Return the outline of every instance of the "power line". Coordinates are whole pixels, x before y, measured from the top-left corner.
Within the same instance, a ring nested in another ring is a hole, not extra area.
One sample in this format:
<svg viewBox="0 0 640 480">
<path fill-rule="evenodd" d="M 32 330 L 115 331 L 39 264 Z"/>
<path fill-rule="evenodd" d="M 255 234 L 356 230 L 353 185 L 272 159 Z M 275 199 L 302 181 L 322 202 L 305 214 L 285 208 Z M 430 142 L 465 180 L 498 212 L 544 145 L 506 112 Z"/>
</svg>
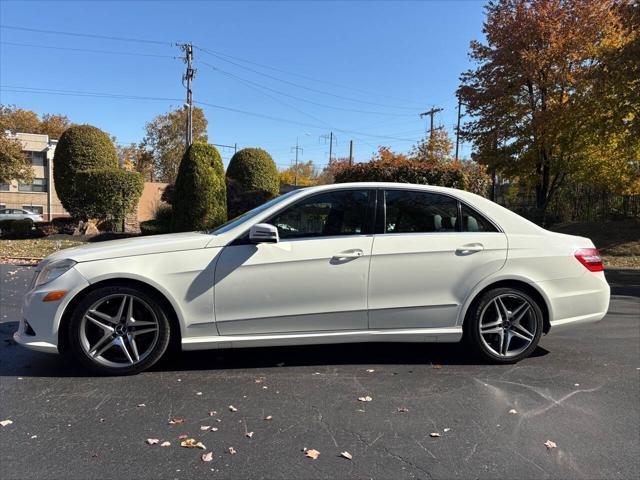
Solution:
<svg viewBox="0 0 640 480">
<path fill-rule="evenodd" d="M 263 64 L 244 59 L 239 57 L 220 52 L 215 50 L 207 49 L 209 54 L 218 56 L 231 58 L 241 62 L 253 65 L 270 70 L 313 81 L 318 83 L 322 83 L 340 88 L 378 97 L 383 97 L 395 100 L 399 100 L 405 102 L 413 103 L 415 101 L 368 91 L 324 80 L 320 80 L 309 76 L 300 74 Z"/>
<path fill-rule="evenodd" d="M 55 30 L 39 29 L 15 26 L 7 25 L 0 25 L 0 28 L 5 29 L 24 31 L 50 34 L 71 36 L 89 38 L 94 38 L 106 40 L 110 40 L 141 43 L 173 46 L 171 42 L 127 37 L 122 37 L 103 35 L 83 33 L 59 31 Z"/>
<path fill-rule="evenodd" d="M 168 55 L 150 54 L 146 53 L 103 50 L 68 47 L 53 46 L 12 42 L 7 42 L 1 41 L 0 45 L 5 45 L 25 47 L 39 48 L 71 51 L 106 54 L 133 56 L 139 56 L 161 58 L 170 58 L 174 59 L 178 57 Z"/>
<path fill-rule="evenodd" d="M 353 102 L 379 106 L 387 108 L 391 108 L 409 110 L 415 110 L 414 108 L 408 107 L 397 106 L 362 100 L 335 94 L 325 91 L 313 88 L 293 82 L 250 68 L 233 61 L 226 59 L 221 56 L 214 53 L 205 48 L 196 46 L 195 48 L 226 62 L 234 65 L 238 67 L 257 74 L 286 84 L 317 93 L 334 97 Z"/>
<path fill-rule="evenodd" d="M 145 100 L 183 102 L 180 98 L 144 96 L 124 94 L 118 94 L 98 92 L 90 92 L 74 91 L 28 87 L 23 87 L 7 85 L 0 85 L 0 91 L 20 93 L 35 93 L 53 95 L 73 96 L 137 100 Z M 303 122 L 235 108 L 202 101 L 193 101 L 194 104 L 255 117 L 280 122 L 320 129 L 325 129 L 326 125 L 324 126 L 311 123 Z M 375 135 L 345 129 L 333 128 L 338 132 L 373 138 L 392 140 L 413 142 L 414 139 L 401 138 L 383 135 Z"/>
<path fill-rule="evenodd" d="M 360 110 L 341 107 L 325 104 L 306 99 L 280 91 L 252 81 L 226 71 L 206 62 L 200 61 L 201 64 L 207 66 L 213 70 L 238 80 L 241 81 L 252 84 L 260 88 L 291 98 L 304 102 L 326 108 L 350 112 L 366 114 L 371 114 L 387 116 L 402 117 L 411 117 L 415 115 L 411 114 L 389 113 L 384 112 Z"/>
</svg>

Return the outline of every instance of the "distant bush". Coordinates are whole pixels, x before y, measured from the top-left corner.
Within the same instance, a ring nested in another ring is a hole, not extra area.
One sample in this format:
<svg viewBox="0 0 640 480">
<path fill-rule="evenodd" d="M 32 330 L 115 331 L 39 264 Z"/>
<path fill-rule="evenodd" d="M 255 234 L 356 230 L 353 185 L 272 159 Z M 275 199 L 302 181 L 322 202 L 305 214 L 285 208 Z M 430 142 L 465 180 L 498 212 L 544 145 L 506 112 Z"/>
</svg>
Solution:
<svg viewBox="0 0 640 480">
<path fill-rule="evenodd" d="M 88 170 L 118 169 L 118 157 L 112 141 L 108 134 L 95 127 L 88 125 L 71 126 L 61 135 L 56 147 L 53 162 L 53 174 L 57 193 L 65 209 L 75 217 L 80 217 L 86 209 L 86 200 L 83 195 L 78 196 L 77 189 L 83 186 L 77 177 L 78 172 Z"/>
<path fill-rule="evenodd" d="M 78 221 L 72 217 L 56 217 L 51 220 L 51 224 L 59 231 L 56 233 L 71 235 L 74 231 L 78 223 Z"/>
<path fill-rule="evenodd" d="M 3 235 L 10 232 L 11 230 L 11 225 L 17 220 L 8 219 L 6 220 L 0 220 L 0 231 Z"/>
<path fill-rule="evenodd" d="M 203 143 L 194 143 L 186 152 L 180 164 L 174 190 L 172 222 L 172 231 L 185 231 L 204 230 L 216 227 L 226 221 L 227 216 L 226 187 L 224 179 L 224 169 L 219 152 L 214 146 Z"/>
<path fill-rule="evenodd" d="M 366 163 L 358 163 L 351 165 L 345 164 L 340 166 L 334 173 L 336 183 L 357 182 L 390 182 L 420 184 L 441 186 L 466 190 L 482 195 L 486 193 L 489 178 L 480 166 L 453 161 L 437 163 L 431 163 L 407 159 L 390 162 L 376 160 Z"/>
<path fill-rule="evenodd" d="M 173 202 L 175 186 L 174 184 L 168 184 L 163 191 L 161 195 L 161 200 L 167 204 L 172 206 Z"/>
<path fill-rule="evenodd" d="M 54 224 L 51 222 L 36 222 L 34 225 L 36 229 L 46 236 L 57 234 L 59 233 L 58 227 Z"/>
<path fill-rule="evenodd" d="M 94 218 L 102 221 L 112 219 L 116 230 L 121 227 L 122 219 L 128 214 L 134 211 L 137 206 L 144 184 L 142 175 L 137 172 L 129 172 L 115 168 L 78 171 L 76 175 L 77 181 L 75 196 L 80 201 L 76 208 L 77 215 L 83 218 Z"/>
<path fill-rule="evenodd" d="M 226 178 L 228 190 L 227 197 L 228 214 L 229 218 L 233 218 L 253 208 L 278 195 L 280 182 L 277 168 L 271 156 L 264 150 L 257 148 L 245 148 L 235 153 L 230 162 L 226 174 Z"/>
</svg>

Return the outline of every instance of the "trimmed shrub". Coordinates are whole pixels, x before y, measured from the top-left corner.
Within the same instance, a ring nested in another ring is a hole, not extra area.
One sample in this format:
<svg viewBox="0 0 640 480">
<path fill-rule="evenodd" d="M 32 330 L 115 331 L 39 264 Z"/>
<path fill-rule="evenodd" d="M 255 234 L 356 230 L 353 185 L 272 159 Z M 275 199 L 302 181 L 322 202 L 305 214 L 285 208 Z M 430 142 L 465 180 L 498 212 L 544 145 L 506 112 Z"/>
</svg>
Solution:
<svg viewBox="0 0 640 480">
<path fill-rule="evenodd" d="M 168 223 L 153 219 L 141 222 L 140 223 L 140 229 L 142 235 L 153 235 L 169 233 L 170 231 L 170 223 Z"/>
<path fill-rule="evenodd" d="M 185 231 L 204 230 L 214 228 L 225 222 L 227 217 L 226 190 L 222 160 L 218 151 L 214 146 L 203 143 L 194 143 L 186 152 L 180 164 L 175 184 L 174 191 L 172 223 L 172 231 Z"/>
<path fill-rule="evenodd" d="M 116 230 L 120 226 L 124 217 L 129 213 L 133 212 L 137 206 L 144 184 L 142 175 L 137 172 L 129 172 L 115 168 L 97 169 L 76 172 L 77 185 L 75 191 L 76 197 L 79 201 L 76 212 L 81 218 L 95 218 L 101 221 L 113 219 Z"/>
<path fill-rule="evenodd" d="M 413 160 L 401 160 L 390 162 L 376 160 L 366 163 L 357 163 L 352 165 L 344 164 L 334 174 L 336 183 L 357 182 L 390 182 L 434 185 L 467 190 L 481 195 L 485 195 L 488 177 L 479 166 L 472 165 L 468 166 L 461 162 L 454 162 L 430 163 Z"/>
<path fill-rule="evenodd" d="M 271 156 L 265 150 L 258 148 L 245 148 L 235 153 L 230 162 L 226 174 L 226 179 L 228 191 L 227 201 L 229 218 L 233 218 L 275 197 L 279 194 L 280 183 L 277 168 Z"/>
<path fill-rule="evenodd" d="M 171 205 L 173 204 L 174 192 L 174 184 L 168 184 L 163 191 L 161 195 L 161 201 L 165 202 L 166 204 Z"/>
<path fill-rule="evenodd" d="M 88 125 L 81 125 L 68 128 L 61 136 L 56 147 L 53 162 L 53 174 L 57 193 L 65 209 L 70 212 L 73 217 L 82 217 L 80 209 L 84 206 L 83 201 L 76 193 L 77 188 L 82 186 L 77 177 L 77 173 L 85 170 L 108 169 L 118 169 L 118 158 L 115 147 L 108 134 L 95 127 Z"/>
<path fill-rule="evenodd" d="M 154 220 L 156 220 L 167 225 L 170 225 L 172 217 L 172 207 L 169 205 L 164 205 L 160 204 L 156 209 L 154 216 Z"/>
</svg>

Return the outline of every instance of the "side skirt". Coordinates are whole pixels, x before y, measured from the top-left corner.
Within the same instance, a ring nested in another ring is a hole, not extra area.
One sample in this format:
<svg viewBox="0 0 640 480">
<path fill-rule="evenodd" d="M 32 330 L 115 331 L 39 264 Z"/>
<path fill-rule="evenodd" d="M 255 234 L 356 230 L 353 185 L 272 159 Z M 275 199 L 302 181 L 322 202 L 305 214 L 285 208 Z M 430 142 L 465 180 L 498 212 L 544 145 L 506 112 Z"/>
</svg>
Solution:
<svg viewBox="0 0 640 480">
<path fill-rule="evenodd" d="M 195 337 L 182 339 L 182 350 L 199 350 L 229 348 L 280 346 L 372 342 L 435 342 L 449 343 L 461 341 L 462 335 L 462 326 L 455 327 L 388 330 L 331 331 L 325 332 L 256 335 L 220 336 Z"/>
</svg>

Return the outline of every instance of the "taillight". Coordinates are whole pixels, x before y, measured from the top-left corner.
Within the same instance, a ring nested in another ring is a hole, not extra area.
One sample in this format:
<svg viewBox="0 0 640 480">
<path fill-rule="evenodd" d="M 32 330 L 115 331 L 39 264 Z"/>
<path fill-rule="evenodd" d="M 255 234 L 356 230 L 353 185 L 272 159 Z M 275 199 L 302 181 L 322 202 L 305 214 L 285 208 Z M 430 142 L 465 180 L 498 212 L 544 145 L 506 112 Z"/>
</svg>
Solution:
<svg viewBox="0 0 640 480">
<path fill-rule="evenodd" d="M 589 271 L 594 272 L 598 272 L 603 271 L 603 265 L 601 256 L 596 248 L 583 248 L 575 251 L 574 255 Z"/>
</svg>

